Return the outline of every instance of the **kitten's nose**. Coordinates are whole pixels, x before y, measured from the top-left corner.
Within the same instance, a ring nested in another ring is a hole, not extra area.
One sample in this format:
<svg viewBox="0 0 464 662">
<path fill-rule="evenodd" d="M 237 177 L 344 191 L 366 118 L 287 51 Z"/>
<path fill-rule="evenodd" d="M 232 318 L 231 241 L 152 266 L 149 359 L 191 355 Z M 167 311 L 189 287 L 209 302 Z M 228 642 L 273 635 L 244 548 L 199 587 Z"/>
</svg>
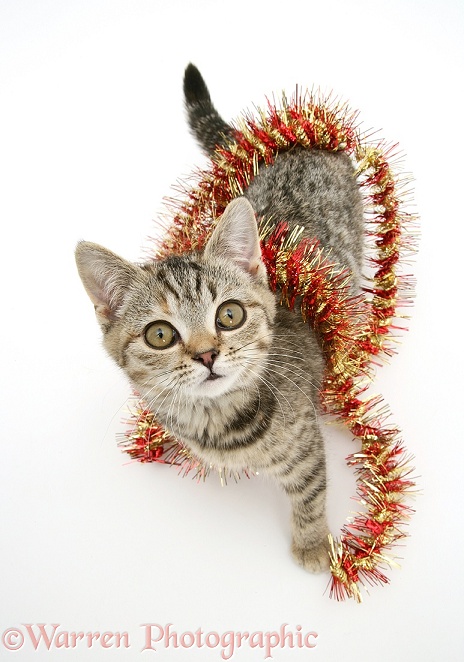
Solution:
<svg viewBox="0 0 464 662">
<path fill-rule="evenodd" d="M 193 356 L 193 359 L 200 362 L 204 365 L 211 371 L 215 360 L 219 352 L 213 349 L 206 352 L 198 353 Z"/>
</svg>

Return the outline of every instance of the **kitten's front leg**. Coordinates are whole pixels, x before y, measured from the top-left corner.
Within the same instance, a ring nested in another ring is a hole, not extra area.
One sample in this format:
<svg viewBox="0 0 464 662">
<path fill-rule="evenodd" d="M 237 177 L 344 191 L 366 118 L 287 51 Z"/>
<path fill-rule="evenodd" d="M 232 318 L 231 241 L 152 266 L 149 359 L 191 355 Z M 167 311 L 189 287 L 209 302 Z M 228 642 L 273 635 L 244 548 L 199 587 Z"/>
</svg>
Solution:
<svg viewBox="0 0 464 662">
<path fill-rule="evenodd" d="M 306 466 L 301 467 L 300 471 L 293 471 L 282 480 L 282 485 L 292 501 L 292 526 L 293 530 L 292 553 L 297 562 L 309 571 L 315 573 L 328 570 L 330 565 L 328 536 L 329 532 L 326 516 L 326 477 L 325 460 L 323 456 L 319 461 L 310 463 Z"/>
</svg>

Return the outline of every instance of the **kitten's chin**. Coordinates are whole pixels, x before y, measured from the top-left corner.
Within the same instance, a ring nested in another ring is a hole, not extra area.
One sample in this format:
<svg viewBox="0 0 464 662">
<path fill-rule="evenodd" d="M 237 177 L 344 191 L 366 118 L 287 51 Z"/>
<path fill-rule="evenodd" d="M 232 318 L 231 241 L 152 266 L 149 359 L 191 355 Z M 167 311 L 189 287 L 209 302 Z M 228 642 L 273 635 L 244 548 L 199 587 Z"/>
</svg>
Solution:
<svg viewBox="0 0 464 662">
<path fill-rule="evenodd" d="M 194 397 L 207 398 L 216 398 L 226 394 L 234 390 L 237 386 L 237 381 L 236 377 L 213 375 L 194 386 L 193 393 Z"/>
</svg>

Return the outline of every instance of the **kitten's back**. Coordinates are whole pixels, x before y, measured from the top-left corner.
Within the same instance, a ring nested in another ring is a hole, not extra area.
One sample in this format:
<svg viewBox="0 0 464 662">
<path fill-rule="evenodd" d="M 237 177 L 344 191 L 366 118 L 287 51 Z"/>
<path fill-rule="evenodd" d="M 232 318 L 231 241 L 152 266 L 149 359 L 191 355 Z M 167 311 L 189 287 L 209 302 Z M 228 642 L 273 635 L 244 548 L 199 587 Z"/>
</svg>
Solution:
<svg viewBox="0 0 464 662">
<path fill-rule="evenodd" d="M 296 225 L 304 227 L 303 237 L 317 239 L 325 249 L 330 250 L 333 261 L 349 269 L 353 276 L 353 286 L 356 291 L 360 283 L 363 256 L 364 226 L 363 204 L 353 165 L 349 156 L 345 153 L 298 146 L 279 152 L 271 165 L 260 163 L 259 171 L 244 194 L 251 203 L 257 216 L 275 223 L 285 221 L 291 228 Z M 213 154 L 217 146 L 224 145 L 233 140 L 234 130 L 220 116 L 214 107 L 206 84 L 197 68 L 189 63 L 184 75 L 184 91 L 189 125 L 192 133 L 207 154 Z"/>
</svg>

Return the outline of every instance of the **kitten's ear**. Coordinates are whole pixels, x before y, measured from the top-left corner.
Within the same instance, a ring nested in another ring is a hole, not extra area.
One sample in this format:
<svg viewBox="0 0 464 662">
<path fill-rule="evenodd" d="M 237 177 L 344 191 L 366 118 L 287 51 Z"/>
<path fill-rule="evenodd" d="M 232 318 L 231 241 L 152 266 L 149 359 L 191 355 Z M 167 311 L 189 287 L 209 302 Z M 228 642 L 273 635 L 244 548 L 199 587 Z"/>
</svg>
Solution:
<svg viewBox="0 0 464 662">
<path fill-rule="evenodd" d="M 86 291 L 94 305 L 97 316 L 101 324 L 106 325 L 117 318 L 119 310 L 124 300 L 124 296 L 130 283 L 137 277 L 137 267 L 108 250 L 96 244 L 82 241 L 77 246 L 75 254 L 78 271 Z"/>
<path fill-rule="evenodd" d="M 262 260 L 257 224 L 252 206 L 245 197 L 240 197 L 230 202 L 215 229 L 205 248 L 205 257 L 211 257 L 215 256 L 224 257 L 230 260 L 242 269 L 252 275 L 267 281 L 266 269 Z"/>
</svg>

